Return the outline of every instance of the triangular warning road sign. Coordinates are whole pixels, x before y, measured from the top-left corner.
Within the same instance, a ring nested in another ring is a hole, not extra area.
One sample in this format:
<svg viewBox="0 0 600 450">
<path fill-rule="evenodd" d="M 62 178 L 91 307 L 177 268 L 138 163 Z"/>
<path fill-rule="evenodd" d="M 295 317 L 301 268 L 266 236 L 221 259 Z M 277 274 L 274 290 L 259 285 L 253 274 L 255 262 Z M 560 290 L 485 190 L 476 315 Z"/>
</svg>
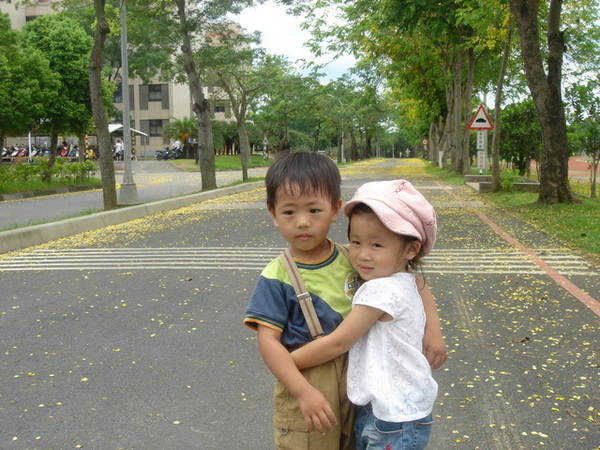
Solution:
<svg viewBox="0 0 600 450">
<path fill-rule="evenodd" d="M 475 130 L 490 130 L 494 129 L 494 128 L 483 104 L 481 104 L 472 119 L 469 125 L 468 124 L 468 129 Z"/>
</svg>

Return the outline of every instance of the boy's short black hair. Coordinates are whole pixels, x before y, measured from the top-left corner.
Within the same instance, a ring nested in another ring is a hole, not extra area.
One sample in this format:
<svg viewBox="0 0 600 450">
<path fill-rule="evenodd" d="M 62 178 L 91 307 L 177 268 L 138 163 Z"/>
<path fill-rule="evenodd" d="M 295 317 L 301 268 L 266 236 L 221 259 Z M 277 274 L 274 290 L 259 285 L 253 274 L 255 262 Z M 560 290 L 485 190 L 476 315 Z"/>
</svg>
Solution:
<svg viewBox="0 0 600 450">
<path fill-rule="evenodd" d="M 267 203 L 268 207 L 274 207 L 277 190 L 283 186 L 291 186 L 300 190 L 300 195 L 310 191 L 319 192 L 330 199 L 332 206 L 341 199 L 341 178 L 339 170 L 333 161 L 324 155 L 314 152 L 286 152 L 277 156 L 274 162 L 267 171 L 265 181 L 267 192 Z"/>
</svg>

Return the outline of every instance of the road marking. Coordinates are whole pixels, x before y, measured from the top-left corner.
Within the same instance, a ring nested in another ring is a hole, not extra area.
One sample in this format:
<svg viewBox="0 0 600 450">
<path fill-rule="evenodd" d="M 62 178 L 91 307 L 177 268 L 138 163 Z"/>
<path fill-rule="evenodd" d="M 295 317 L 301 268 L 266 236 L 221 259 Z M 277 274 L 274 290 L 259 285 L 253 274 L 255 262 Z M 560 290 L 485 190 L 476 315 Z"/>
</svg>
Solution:
<svg viewBox="0 0 600 450">
<path fill-rule="evenodd" d="M 462 203 L 475 214 L 493 230 L 529 259 L 557 284 L 563 288 L 585 305 L 597 315 L 600 316 L 600 303 L 569 280 L 564 275 L 554 268 L 532 250 L 525 246 L 476 208 L 471 206 L 467 202 L 441 183 L 437 181 L 435 182 L 444 189 L 449 195 Z"/>
<path fill-rule="evenodd" d="M 0 260 L 0 271 L 83 270 L 151 270 L 162 269 L 229 270 L 260 270 L 269 262 L 282 252 L 284 248 L 262 247 L 193 247 L 191 248 L 91 248 L 69 249 L 35 249 L 31 251 L 16 253 Z M 509 248 L 505 249 L 436 249 L 424 259 L 425 264 L 424 273 L 454 274 L 544 274 L 542 270 L 520 251 Z M 543 258 L 557 271 L 566 276 L 578 275 L 587 276 L 595 276 L 599 275 L 580 256 L 569 253 L 567 249 L 534 249 L 535 254 Z"/>
</svg>

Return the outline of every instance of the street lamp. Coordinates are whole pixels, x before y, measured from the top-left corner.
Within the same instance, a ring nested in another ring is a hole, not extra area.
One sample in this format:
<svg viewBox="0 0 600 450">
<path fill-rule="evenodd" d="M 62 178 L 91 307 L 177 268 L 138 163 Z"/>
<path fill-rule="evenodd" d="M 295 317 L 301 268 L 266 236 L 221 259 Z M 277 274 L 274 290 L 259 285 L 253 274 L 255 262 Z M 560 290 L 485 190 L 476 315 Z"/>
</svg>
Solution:
<svg viewBox="0 0 600 450">
<path fill-rule="evenodd" d="M 121 55 L 122 77 L 123 123 L 124 169 L 123 179 L 119 194 L 118 205 L 130 205 L 139 204 L 139 200 L 137 188 L 133 179 L 131 155 L 130 105 L 129 106 L 128 66 L 127 37 L 126 10 L 125 0 L 121 0 L 120 6 L 121 10 Z"/>
</svg>

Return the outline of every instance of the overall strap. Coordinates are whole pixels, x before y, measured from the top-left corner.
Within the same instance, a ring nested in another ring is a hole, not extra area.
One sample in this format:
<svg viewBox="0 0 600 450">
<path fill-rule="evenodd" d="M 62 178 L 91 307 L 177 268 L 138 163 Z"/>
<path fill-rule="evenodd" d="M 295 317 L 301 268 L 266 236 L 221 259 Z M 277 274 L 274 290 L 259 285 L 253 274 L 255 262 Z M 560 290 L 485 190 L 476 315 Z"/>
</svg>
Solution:
<svg viewBox="0 0 600 450">
<path fill-rule="evenodd" d="M 324 333 L 314 307 L 310 294 L 306 288 L 305 284 L 291 253 L 290 249 L 288 248 L 279 256 L 286 269 L 290 278 L 299 303 L 313 340 L 324 335 Z"/>
</svg>

